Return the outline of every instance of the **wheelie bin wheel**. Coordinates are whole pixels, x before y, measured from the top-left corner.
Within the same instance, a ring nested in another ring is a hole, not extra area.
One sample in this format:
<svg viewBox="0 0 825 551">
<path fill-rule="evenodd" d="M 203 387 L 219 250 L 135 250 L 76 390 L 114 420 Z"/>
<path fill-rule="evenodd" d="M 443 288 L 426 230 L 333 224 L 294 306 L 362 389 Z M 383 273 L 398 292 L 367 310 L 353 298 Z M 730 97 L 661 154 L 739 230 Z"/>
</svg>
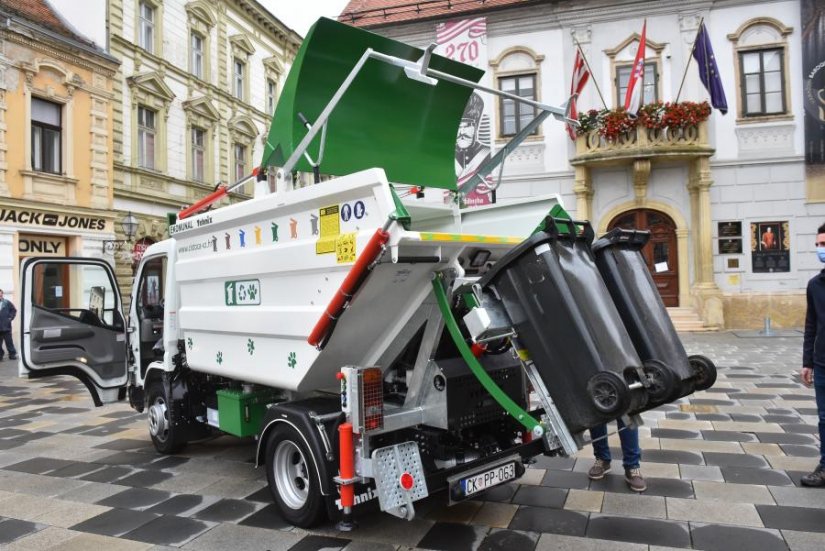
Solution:
<svg viewBox="0 0 825 551">
<path fill-rule="evenodd" d="M 691 367 L 695 375 L 695 390 L 699 391 L 711 388 L 716 381 L 717 377 L 717 370 L 715 364 L 707 357 L 700 355 L 691 355 L 688 359 Z"/>
<path fill-rule="evenodd" d="M 607 415 L 622 414 L 626 411 L 630 400 L 630 395 L 629 390 L 623 379 L 615 373 L 606 371 L 600 372 L 589 379 L 587 386 L 588 393 L 594 406 L 599 412 Z"/>
<path fill-rule="evenodd" d="M 678 382 L 674 373 L 661 361 L 654 359 L 644 361 L 643 370 L 648 380 L 649 385 L 647 389 L 650 402 L 654 404 L 661 404 L 673 399 L 680 389 Z"/>
</svg>

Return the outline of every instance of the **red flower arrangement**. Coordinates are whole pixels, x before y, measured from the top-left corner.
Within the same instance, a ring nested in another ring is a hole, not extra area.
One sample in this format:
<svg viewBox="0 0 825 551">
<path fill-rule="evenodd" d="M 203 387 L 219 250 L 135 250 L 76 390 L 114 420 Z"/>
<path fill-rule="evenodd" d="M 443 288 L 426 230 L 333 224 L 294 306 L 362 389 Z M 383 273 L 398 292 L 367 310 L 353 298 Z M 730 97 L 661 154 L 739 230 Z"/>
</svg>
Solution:
<svg viewBox="0 0 825 551">
<path fill-rule="evenodd" d="M 707 101 L 699 103 L 687 101 L 676 103 L 665 103 L 659 102 L 643 105 L 640 109 L 636 117 L 633 117 L 622 108 L 601 111 L 591 110 L 579 114 L 579 126 L 576 132 L 580 135 L 588 133 L 594 130 L 598 130 L 599 134 L 609 140 L 616 140 L 620 134 L 632 131 L 634 127 L 639 126 L 649 129 L 676 128 L 682 128 L 695 125 L 708 119 L 712 110 Z"/>
</svg>

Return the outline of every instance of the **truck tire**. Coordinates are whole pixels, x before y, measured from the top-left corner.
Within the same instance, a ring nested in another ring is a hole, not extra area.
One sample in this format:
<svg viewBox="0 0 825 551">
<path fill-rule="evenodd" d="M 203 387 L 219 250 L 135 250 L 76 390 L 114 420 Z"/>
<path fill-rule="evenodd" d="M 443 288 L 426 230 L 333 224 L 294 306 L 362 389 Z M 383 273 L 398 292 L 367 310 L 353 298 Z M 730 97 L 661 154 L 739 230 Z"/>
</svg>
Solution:
<svg viewBox="0 0 825 551">
<path fill-rule="evenodd" d="M 284 424 L 278 424 L 269 435 L 265 454 L 268 484 L 276 504 L 283 518 L 291 524 L 303 528 L 310 528 L 326 520 L 325 502 L 320 490 L 320 482 L 313 458 L 301 434 L 293 428 Z"/>
<path fill-rule="evenodd" d="M 177 422 L 176 415 L 163 383 L 156 380 L 149 384 L 147 391 L 147 411 L 151 439 L 157 451 L 162 454 L 172 454 L 181 450 L 186 444 L 185 434 L 181 426 Z"/>
</svg>

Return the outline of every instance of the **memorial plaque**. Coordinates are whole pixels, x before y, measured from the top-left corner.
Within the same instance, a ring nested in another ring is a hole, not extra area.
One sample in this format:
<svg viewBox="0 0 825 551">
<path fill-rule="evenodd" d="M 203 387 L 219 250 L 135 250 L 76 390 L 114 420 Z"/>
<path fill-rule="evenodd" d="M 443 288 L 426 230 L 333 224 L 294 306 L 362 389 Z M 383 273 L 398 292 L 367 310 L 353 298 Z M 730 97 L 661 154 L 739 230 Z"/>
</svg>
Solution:
<svg viewBox="0 0 825 551">
<path fill-rule="evenodd" d="M 718 222 L 718 238 L 733 237 L 742 237 L 742 223 L 738 221 L 734 222 Z"/>
<path fill-rule="evenodd" d="M 743 251 L 742 243 L 742 239 L 737 238 L 735 239 L 719 239 L 719 254 L 741 254 Z"/>
<path fill-rule="evenodd" d="M 789 254 L 790 244 L 790 235 L 787 221 L 774 221 L 772 222 L 761 222 L 751 223 L 751 238 L 752 272 L 757 273 L 790 272 L 790 258 Z"/>
</svg>

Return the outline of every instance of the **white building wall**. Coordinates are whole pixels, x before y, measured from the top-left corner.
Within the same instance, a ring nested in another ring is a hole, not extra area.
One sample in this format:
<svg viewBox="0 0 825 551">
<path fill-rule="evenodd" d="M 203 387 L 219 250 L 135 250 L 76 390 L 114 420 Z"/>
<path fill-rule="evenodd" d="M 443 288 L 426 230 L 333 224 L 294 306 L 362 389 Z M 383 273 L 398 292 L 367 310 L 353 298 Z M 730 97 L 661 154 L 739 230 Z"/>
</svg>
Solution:
<svg viewBox="0 0 825 551">
<path fill-rule="evenodd" d="M 716 151 L 711 160 L 713 184 L 710 191 L 713 234 L 715 283 L 727 294 L 803 293 L 807 280 L 821 269 L 813 247 L 816 228 L 825 221 L 825 204 L 806 200 L 803 148 L 804 126 L 800 6 L 798 1 L 757 1 L 729 0 L 712 4 L 696 0 L 677 2 L 601 1 L 582 3 L 551 3 L 471 15 L 487 17 L 488 54 L 491 61 L 513 46 L 523 46 L 542 56 L 540 100 L 554 106 L 564 102 L 568 93 L 575 50 L 572 34 L 578 38 L 594 73 L 578 102 L 579 111 L 602 107 L 594 80 L 611 109 L 624 100 L 615 96 L 611 61 L 607 54 L 634 33 L 641 33 L 643 18 L 647 18 L 648 57 L 655 57 L 649 42 L 661 43 L 660 99 L 675 101 L 701 18 L 705 19 L 727 97 L 730 112 L 724 116 L 715 110 L 709 121 L 709 141 Z M 786 36 L 787 62 L 785 67 L 790 120 L 757 123 L 737 120 L 738 98 L 734 43 L 727 37 L 755 17 L 770 17 L 793 30 Z M 505 163 L 504 179 L 496 195 L 501 202 L 551 192 L 561 193 L 567 209 L 576 214 L 571 159 L 576 152 L 561 123 L 549 119 L 542 127 L 543 140 L 523 144 Z M 752 272 L 749 235 L 751 222 L 788 220 L 790 236 L 790 272 L 761 274 Z M 619 205 L 631 205 L 635 197 L 630 166 L 592 170 L 594 220 L 599 221 Z M 687 165 L 652 165 L 647 194 L 650 200 L 667 204 L 676 209 L 689 227 L 691 220 Z M 434 40 L 437 21 L 423 21 L 376 29 L 378 33 L 423 47 Z M 717 222 L 742 221 L 743 255 L 718 255 Z M 699 79 L 696 61 L 691 59 L 679 100 L 703 101 L 709 97 Z M 615 55 L 617 61 L 633 61 L 636 43 Z M 492 67 L 484 77 L 485 84 L 495 85 Z M 727 259 L 739 257 L 739 268 L 727 268 Z M 695 263 L 692 256 L 688 263 L 692 282 Z M 693 251 L 692 234 L 688 234 L 689 250 Z"/>
</svg>

